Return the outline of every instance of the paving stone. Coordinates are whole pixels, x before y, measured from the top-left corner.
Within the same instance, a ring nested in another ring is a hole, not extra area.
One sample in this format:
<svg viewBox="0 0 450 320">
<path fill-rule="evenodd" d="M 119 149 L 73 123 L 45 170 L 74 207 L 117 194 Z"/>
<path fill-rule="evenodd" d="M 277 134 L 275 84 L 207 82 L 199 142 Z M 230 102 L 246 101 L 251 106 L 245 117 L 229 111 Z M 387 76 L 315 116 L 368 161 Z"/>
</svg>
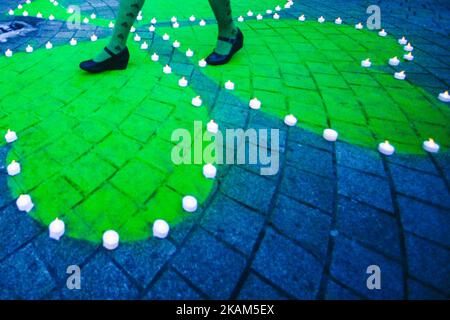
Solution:
<svg viewBox="0 0 450 320">
<path fill-rule="evenodd" d="M 388 182 L 384 179 L 341 166 L 338 166 L 338 191 L 339 193 L 354 199 L 365 202 L 378 208 L 393 212 L 393 206 Z"/>
<path fill-rule="evenodd" d="M 339 165 L 341 165 L 375 174 L 381 176 L 385 176 L 383 164 L 379 155 L 377 152 L 364 149 L 360 147 L 354 146 L 347 143 L 337 142 L 336 145 L 336 160 Z"/>
<path fill-rule="evenodd" d="M 111 253 L 111 257 L 125 270 L 133 277 L 140 286 L 145 287 L 153 278 L 175 251 L 175 246 L 167 240 L 155 239 L 150 239 L 150 240 L 128 243 L 122 245 Z"/>
<path fill-rule="evenodd" d="M 150 291 L 144 296 L 144 299 L 153 300 L 196 300 L 202 297 L 193 289 L 175 272 L 171 270 L 167 270 L 158 280 L 152 287 Z"/>
<path fill-rule="evenodd" d="M 219 194 L 210 205 L 206 211 L 204 218 L 201 221 L 201 225 L 206 229 L 213 233 L 215 236 L 220 238 L 232 245 L 245 254 L 249 255 L 264 224 L 264 218 L 259 214 L 228 198 L 221 194 Z"/>
<path fill-rule="evenodd" d="M 246 300 L 283 300 L 287 298 L 283 293 L 281 293 L 276 289 L 256 275 L 255 273 L 251 272 L 248 276 L 242 287 L 237 299 Z"/>
<path fill-rule="evenodd" d="M 1 210 L 0 219 L 0 260 L 2 259 L 7 255 L 13 252 L 23 244 L 30 240 L 34 236 L 43 230 L 38 224 L 23 212 L 19 212 L 14 204 L 6 207 L 5 209 Z M 14 225 L 14 228 L 10 227 Z"/>
<path fill-rule="evenodd" d="M 425 286 L 419 282 L 411 279 L 409 279 L 408 282 L 408 299 L 413 300 L 444 300 L 449 299 L 446 296 L 426 286 Z"/>
<path fill-rule="evenodd" d="M 290 294 L 300 299 L 314 299 L 317 295 L 323 266 L 315 257 L 286 238 L 278 234 L 270 228 L 268 228 L 260 247 L 252 264 L 252 268 Z M 283 252 L 289 252 L 288 256 Z"/>
<path fill-rule="evenodd" d="M 332 276 L 347 286 L 352 288 L 363 296 L 372 299 L 400 299 L 404 298 L 403 293 L 403 273 L 401 265 L 388 259 L 381 255 L 373 251 L 367 249 L 359 245 L 355 242 L 344 237 L 336 238 L 330 270 Z M 370 274 L 366 274 L 367 268 L 372 265 L 378 265 L 381 271 L 381 290 L 377 289 L 369 290 L 365 284 Z"/>
<path fill-rule="evenodd" d="M 22 299 L 39 299 L 51 290 L 55 285 L 55 283 L 44 264 L 35 253 L 32 246 L 30 244 L 15 252 L 0 264 L 0 286 L 3 287 L 13 295 Z"/>
<path fill-rule="evenodd" d="M 286 194 L 302 202 L 308 203 L 325 211 L 330 212 L 332 211 L 334 188 L 335 190 L 333 181 L 313 174 L 298 170 L 296 167 L 291 166 L 287 166 L 284 170 L 284 175 L 282 179 L 280 191 L 284 194 Z"/>
<path fill-rule="evenodd" d="M 275 228 L 279 230 L 287 236 L 300 242 L 308 249 L 315 253 L 319 257 L 324 258 L 327 251 L 329 232 L 331 224 L 331 217 L 316 209 L 311 208 L 281 194 L 276 203 L 271 220 Z"/>
<path fill-rule="evenodd" d="M 116 299 L 134 299 L 138 298 L 139 291 L 137 289 L 124 274 L 111 260 L 103 250 L 102 248 L 88 263 L 81 268 L 81 289 L 69 289 L 64 285 L 61 292 L 65 299 L 73 299 L 92 300 L 105 299 L 109 300 Z"/>
<path fill-rule="evenodd" d="M 379 251 L 393 258 L 400 259 L 401 255 L 400 248 L 400 238 L 397 221 L 394 217 L 358 202 L 353 201 L 343 197 L 339 197 L 336 220 L 336 226 L 339 232 L 347 236 Z"/>
<path fill-rule="evenodd" d="M 245 266 L 245 259 L 241 256 L 228 248 L 223 244 L 213 238 L 204 231 L 198 229 L 178 253 L 173 262 L 173 267 L 205 293 L 209 296 L 215 299 L 224 299 L 229 298 Z"/>
<path fill-rule="evenodd" d="M 449 285 L 450 281 L 450 267 L 449 263 L 450 259 L 450 250 L 445 249 L 430 242 L 419 238 L 411 234 L 407 233 L 406 236 L 406 247 L 408 262 L 409 273 L 413 276 L 434 287 L 439 289 L 449 295 L 450 295 L 450 289 Z"/>
<path fill-rule="evenodd" d="M 240 202 L 264 213 L 269 212 L 270 203 L 276 187 L 275 182 L 263 177 L 249 172 L 236 166 L 233 166 L 224 181 L 221 190 L 227 195 Z"/>
<path fill-rule="evenodd" d="M 412 199 L 400 196 L 398 199 L 399 206 L 402 223 L 404 229 L 415 234 L 443 244 L 450 247 L 450 234 L 445 230 L 449 230 L 450 226 L 450 217 L 447 211 L 434 207 L 428 205 Z"/>
<path fill-rule="evenodd" d="M 390 166 L 393 180 L 397 191 L 413 197 L 448 207 L 450 208 L 450 195 L 442 179 L 433 175 L 427 174 L 397 166 Z"/>
<path fill-rule="evenodd" d="M 357 300 L 362 299 L 356 295 L 349 290 L 332 280 L 328 280 L 325 296 L 325 300 Z"/>
<path fill-rule="evenodd" d="M 59 241 L 49 238 L 48 231 L 43 233 L 32 242 L 32 244 L 34 251 L 45 264 L 48 270 L 59 284 L 65 283 L 68 277 L 67 270 L 68 267 L 74 265 L 81 266 L 86 259 L 94 252 L 97 247 L 96 245 L 88 243 L 82 243 L 78 240 L 71 239 L 65 235 Z"/>
<path fill-rule="evenodd" d="M 324 176 L 329 178 L 333 178 L 333 169 L 332 154 L 329 152 L 307 146 L 294 143 L 289 143 L 287 149 L 286 162 L 290 165 L 294 166 L 318 175 Z"/>
</svg>

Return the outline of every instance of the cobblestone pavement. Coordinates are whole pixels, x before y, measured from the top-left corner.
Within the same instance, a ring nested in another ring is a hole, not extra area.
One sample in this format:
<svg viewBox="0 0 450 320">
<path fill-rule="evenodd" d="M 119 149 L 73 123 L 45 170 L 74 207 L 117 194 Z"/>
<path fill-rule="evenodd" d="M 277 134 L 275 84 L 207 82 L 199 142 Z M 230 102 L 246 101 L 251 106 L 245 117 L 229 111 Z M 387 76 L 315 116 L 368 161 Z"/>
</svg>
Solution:
<svg viewBox="0 0 450 320">
<path fill-rule="evenodd" d="M 11 191 L 14 187 L 7 176 L 5 166 L 14 151 L 14 145 L 0 147 L 0 299 L 355 299 L 448 299 L 450 295 L 450 197 L 450 173 L 448 109 L 444 109 L 431 121 L 444 130 L 440 140 L 443 151 L 437 154 L 399 153 L 386 158 L 364 143 L 328 142 L 310 128 L 286 127 L 276 113 L 252 112 L 238 91 L 235 95 L 220 91 L 216 73 L 199 72 L 177 51 L 167 50 L 161 38 L 144 32 L 138 33 L 161 53 L 161 59 L 172 64 L 177 75 L 187 75 L 195 92 L 214 92 L 207 99 L 209 113 L 225 127 L 280 128 L 280 155 L 280 173 L 274 176 L 260 176 L 258 167 L 247 165 L 222 166 L 216 184 L 205 191 L 205 198 L 199 211 L 174 225 L 167 240 L 149 239 L 123 243 L 115 251 L 107 251 L 97 243 L 65 236 L 59 241 L 51 240 L 41 218 L 17 211 Z M 306 0 L 295 4 L 289 11 L 281 12 L 282 20 L 294 20 L 301 14 L 315 18 L 322 15 L 331 20 L 338 16 L 351 25 L 367 19 L 366 8 L 373 3 L 381 6 L 382 26 L 397 38 L 405 35 L 414 45 L 415 62 L 407 66 L 408 82 L 423 89 L 433 97 L 450 87 L 450 45 L 449 30 L 450 8 L 447 1 L 326 1 Z M 0 21 L 25 21 L 38 30 L 0 44 L 1 55 L 8 48 L 16 52 L 23 51 L 32 40 L 35 50 L 50 40 L 63 50 L 72 37 L 86 41 L 94 32 L 102 39 L 111 33 L 102 22 L 85 24 L 74 32 L 62 21 L 17 16 L 4 16 Z M 24 133 L 19 140 L 26 140 L 26 132 L 54 110 L 24 112 L 11 118 L 4 93 L 0 92 L 0 131 L 5 131 L 13 118 Z M 117 7 L 117 1 L 60 0 L 63 6 L 80 3 L 83 14 L 90 15 L 94 10 L 105 21 L 113 20 Z M 1 69 L 0 86 L 7 87 L 9 77 L 20 77 L 33 67 L 25 62 Z M 82 290 L 69 290 L 66 286 L 68 265 L 80 265 L 82 274 Z M 367 268 L 377 264 L 381 270 L 382 290 L 367 290 Z M 279 3 L 273 1 L 253 1 L 250 5 L 238 4 L 234 15 L 245 15 L 248 9 L 260 12 Z M 31 77 L 28 92 L 25 86 L 12 107 L 20 108 L 40 78 Z M 63 199 L 81 203 L 92 193 L 74 185 L 72 194 Z M 152 89 L 157 92 L 180 94 L 165 81 L 151 74 L 161 86 Z M 161 6 L 161 14 L 154 12 L 162 26 L 168 26 L 172 11 Z M 17 1 L 6 0 L 0 3 L 1 13 L 16 5 Z M 199 9 L 209 24 L 214 22 L 206 4 Z M 112 159 L 111 172 L 125 168 L 124 162 Z M 117 183 L 110 182 L 121 197 L 125 196 Z M 271 91 L 284 97 L 282 86 Z M 192 37 L 203 44 L 201 32 Z M 277 26 L 267 22 L 263 29 L 273 29 Z M 58 96 L 63 108 L 71 104 Z M 179 195 L 183 191 L 171 186 L 172 193 Z M 254 86 L 259 75 L 250 74 Z M 142 148 L 146 143 L 131 139 Z M 195 31 L 190 29 L 184 36 L 189 37 Z M 147 7 L 143 16 L 152 15 Z M 61 62 L 54 69 L 66 67 Z M 404 107 L 414 106 L 409 100 Z M 71 64 L 74 57 L 66 57 Z M 33 181 L 40 187 L 42 181 Z"/>
</svg>

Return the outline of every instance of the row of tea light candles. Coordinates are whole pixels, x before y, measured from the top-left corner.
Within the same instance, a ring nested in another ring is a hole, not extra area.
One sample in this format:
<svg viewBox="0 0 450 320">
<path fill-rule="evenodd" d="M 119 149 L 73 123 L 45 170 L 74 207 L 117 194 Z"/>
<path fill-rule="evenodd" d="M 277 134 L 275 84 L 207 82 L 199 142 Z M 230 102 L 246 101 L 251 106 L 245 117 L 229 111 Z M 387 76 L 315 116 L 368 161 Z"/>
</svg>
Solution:
<svg viewBox="0 0 450 320">
<path fill-rule="evenodd" d="M 65 234 L 65 225 L 63 220 L 56 218 L 49 225 L 49 237 L 53 239 L 58 240 Z M 107 230 L 102 237 L 103 245 L 107 250 L 112 250 L 118 247 L 119 243 L 119 234 L 113 230 Z M 168 236 L 170 228 L 168 223 L 162 219 L 158 219 L 154 221 L 152 229 L 154 238 L 165 238 Z M 35 207 L 29 194 L 21 194 L 16 201 L 16 204 L 19 211 L 29 212 Z M 194 196 L 189 195 L 182 197 L 182 207 L 184 211 L 191 213 L 195 212 L 199 206 L 197 200 Z M 203 174 L 206 179 L 214 179 L 217 173 L 217 169 L 212 163 L 208 163 L 203 166 Z M 15 176 L 21 173 L 21 168 L 20 164 L 14 160 L 7 166 L 8 175 Z M 14 143 L 18 138 L 17 133 L 9 129 L 5 135 L 5 141 L 8 143 Z"/>
</svg>

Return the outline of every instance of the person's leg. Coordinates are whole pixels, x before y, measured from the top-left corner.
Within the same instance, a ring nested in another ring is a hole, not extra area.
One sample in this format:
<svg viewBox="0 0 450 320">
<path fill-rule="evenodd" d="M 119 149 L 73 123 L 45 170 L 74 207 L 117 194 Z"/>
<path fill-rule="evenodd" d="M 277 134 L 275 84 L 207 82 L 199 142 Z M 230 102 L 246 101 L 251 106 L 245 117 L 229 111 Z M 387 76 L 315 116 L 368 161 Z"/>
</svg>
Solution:
<svg viewBox="0 0 450 320">
<path fill-rule="evenodd" d="M 222 37 L 232 39 L 236 38 L 237 33 L 237 29 L 233 21 L 231 8 L 230 4 L 230 0 L 209 0 L 210 5 L 213 11 L 218 24 L 219 37 Z M 229 55 L 232 45 L 231 43 L 226 41 L 218 40 L 216 45 L 215 52 L 221 55 Z"/>
<path fill-rule="evenodd" d="M 118 15 L 113 32 L 112 37 L 107 47 L 110 51 L 116 54 L 120 53 L 126 46 L 127 38 L 139 12 L 141 10 L 145 0 L 120 0 L 120 5 Z M 102 50 L 93 60 L 96 62 L 101 62 L 111 57 L 106 51 Z"/>
</svg>

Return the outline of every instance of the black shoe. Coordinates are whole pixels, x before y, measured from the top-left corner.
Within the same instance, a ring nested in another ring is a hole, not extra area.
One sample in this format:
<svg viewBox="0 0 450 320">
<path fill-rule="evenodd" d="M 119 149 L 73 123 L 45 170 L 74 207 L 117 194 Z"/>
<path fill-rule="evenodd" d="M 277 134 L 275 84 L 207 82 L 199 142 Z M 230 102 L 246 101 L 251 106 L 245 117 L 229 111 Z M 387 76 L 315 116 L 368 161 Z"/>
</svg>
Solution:
<svg viewBox="0 0 450 320">
<path fill-rule="evenodd" d="M 88 72 L 93 73 L 98 73 L 109 70 L 123 70 L 127 68 L 128 63 L 130 55 L 127 47 L 117 54 L 114 53 L 106 47 L 103 49 L 112 57 L 100 62 L 96 62 L 92 60 L 84 61 L 80 63 L 80 68 Z"/>
<path fill-rule="evenodd" d="M 222 65 L 228 63 L 235 53 L 240 50 L 243 46 L 243 42 L 244 38 L 242 33 L 239 28 L 238 31 L 237 35 L 235 39 L 221 37 L 217 38 L 222 41 L 228 42 L 232 44 L 232 47 L 229 54 L 227 55 L 222 55 L 215 52 L 211 53 L 206 59 L 207 64 L 212 65 Z"/>
</svg>

